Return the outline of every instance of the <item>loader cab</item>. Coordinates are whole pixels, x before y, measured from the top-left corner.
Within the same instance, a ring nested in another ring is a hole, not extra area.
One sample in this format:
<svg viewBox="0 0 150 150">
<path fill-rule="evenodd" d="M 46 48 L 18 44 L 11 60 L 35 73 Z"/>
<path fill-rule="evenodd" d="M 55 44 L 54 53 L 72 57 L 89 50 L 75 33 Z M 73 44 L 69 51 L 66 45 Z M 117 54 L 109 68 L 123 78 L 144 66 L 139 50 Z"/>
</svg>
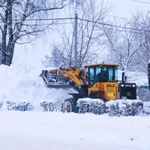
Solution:
<svg viewBox="0 0 150 150">
<path fill-rule="evenodd" d="M 101 63 L 103 64 L 87 65 L 86 66 L 86 67 L 88 70 L 89 84 L 92 84 L 98 82 L 107 82 L 116 81 L 117 83 L 118 79 L 118 65 L 114 64 L 107 64 Z"/>
<path fill-rule="evenodd" d="M 88 71 L 88 96 L 91 98 L 100 98 L 104 100 L 113 100 L 117 99 L 118 95 L 118 65 L 114 64 L 107 64 L 101 63 L 103 64 L 86 65 L 86 67 Z"/>
</svg>

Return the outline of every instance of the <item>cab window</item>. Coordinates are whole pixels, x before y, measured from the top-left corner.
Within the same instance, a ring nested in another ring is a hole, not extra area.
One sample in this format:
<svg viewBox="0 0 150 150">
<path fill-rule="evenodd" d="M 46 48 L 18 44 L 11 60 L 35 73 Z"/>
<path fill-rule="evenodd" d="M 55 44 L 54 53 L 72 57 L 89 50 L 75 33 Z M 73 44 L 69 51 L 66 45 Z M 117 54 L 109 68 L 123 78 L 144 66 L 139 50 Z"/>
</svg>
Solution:
<svg viewBox="0 0 150 150">
<path fill-rule="evenodd" d="M 94 67 L 90 67 L 89 70 L 89 78 L 90 80 L 94 80 Z"/>
</svg>

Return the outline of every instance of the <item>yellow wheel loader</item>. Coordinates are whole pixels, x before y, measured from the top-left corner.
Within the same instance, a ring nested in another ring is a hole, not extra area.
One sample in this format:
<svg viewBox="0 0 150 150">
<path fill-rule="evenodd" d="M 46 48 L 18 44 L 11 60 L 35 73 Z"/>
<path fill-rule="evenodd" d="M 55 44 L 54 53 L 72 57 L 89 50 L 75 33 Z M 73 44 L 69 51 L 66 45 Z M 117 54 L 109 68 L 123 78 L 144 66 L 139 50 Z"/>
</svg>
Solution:
<svg viewBox="0 0 150 150">
<path fill-rule="evenodd" d="M 78 93 L 68 93 L 73 96 L 72 97 L 63 101 L 62 107 L 62 111 L 67 112 L 77 112 L 84 113 L 89 112 L 97 114 L 101 114 L 107 112 L 108 108 L 106 104 L 109 101 L 115 101 L 121 99 L 125 100 L 126 102 L 129 98 L 132 106 L 133 108 L 135 104 L 136 106 L 137 107 L 144 107 L 142 106 L 142 102 L 136 102 L 136 84 L 134 83 L 127 83 L 126 80 L 124 73 L 122 75 L 122 81 L 118 81 L 118 64 L 109 64 L 102 63 L 98 64 L 89 64 L 85 65 L 85 70 L 83 70 L 77 67 L 68 67 L 67 69 L 63 68 L 48 70 L 43 70 L 41 74 L 40 75 L 43 79 L 47 85 L 47 86 L 57 88 L 62 88 L 71 87 L 75 89 Z M 112 104 L 108 109 L 113 109 L 115 108 L 110 108 L 114 106 Z M 129 108 L 127 109 L 131 109 L 131 107 L 127 107 L 128 103 L 124 106 Z M 119 106 L 119 103 L 115 104 Z M 122 112 L 125 113 L 127 112 Z"/>
</svg>

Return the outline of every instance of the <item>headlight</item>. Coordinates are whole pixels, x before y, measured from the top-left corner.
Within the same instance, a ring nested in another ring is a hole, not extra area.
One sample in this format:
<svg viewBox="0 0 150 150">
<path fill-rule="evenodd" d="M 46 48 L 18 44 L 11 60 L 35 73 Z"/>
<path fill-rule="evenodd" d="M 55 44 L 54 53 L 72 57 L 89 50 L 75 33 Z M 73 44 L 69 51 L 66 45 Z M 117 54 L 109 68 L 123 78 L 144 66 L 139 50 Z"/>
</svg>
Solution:
<svg viewBox="0 0 150 150">
<path fill-rule="evenodd" d="M 124 87 L 124 84 L 121 84 L 121 87 Z"/>
</svg>

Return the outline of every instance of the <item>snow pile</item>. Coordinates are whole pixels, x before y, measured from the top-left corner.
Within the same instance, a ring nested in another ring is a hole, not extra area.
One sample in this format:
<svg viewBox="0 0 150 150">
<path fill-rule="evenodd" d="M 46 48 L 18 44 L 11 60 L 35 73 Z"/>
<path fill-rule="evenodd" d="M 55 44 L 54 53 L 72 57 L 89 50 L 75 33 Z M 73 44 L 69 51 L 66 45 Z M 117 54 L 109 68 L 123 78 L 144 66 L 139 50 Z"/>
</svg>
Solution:
<svg viewBox="0 0 150 150">
<path fill-rule="evenodd" d="M 61 102 L 65 99 L 71 96 L 68 95 L 69 92 L 73 92 L 73 89 L 57 89 L 47 88 L 41 77 L 39 77 L 40 74 L 42 70 L 41 68 L 33 68 L 29 65 L 13 65 L 9 67 L 8 66 L 0 65 L 0 93 L 0 105 L 1 109 L 16 110 L 43 110 L 43 109 L 40 104 L 44 103 L 42 102 L 46 102 L 48 103 L 53 101 L 54 102 Z"/>
</svg>

